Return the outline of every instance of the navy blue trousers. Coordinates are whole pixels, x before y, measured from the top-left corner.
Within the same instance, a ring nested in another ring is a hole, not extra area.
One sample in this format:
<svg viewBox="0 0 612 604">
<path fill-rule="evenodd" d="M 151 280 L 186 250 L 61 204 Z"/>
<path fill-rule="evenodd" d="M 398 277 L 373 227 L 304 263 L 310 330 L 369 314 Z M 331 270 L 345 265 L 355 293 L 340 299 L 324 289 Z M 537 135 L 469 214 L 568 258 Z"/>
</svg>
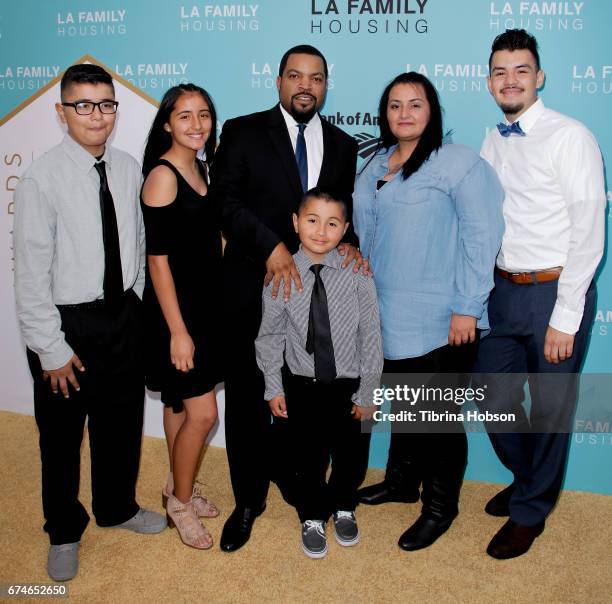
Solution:
<svg viewBox="0 0 612 604">
<path fill-rule="evenodd" d="M 489 437 L 500 460 L 513 474 L 515 490 L 510 501 L 510 518 L 521 525 L 532 526 L 543 521 L 554 507 L 561 489 L 569 447 L 572 420 L 577 398 L 578 375 L 586 350 L 595 311 L 596 293 L 595 284 L 591 284 L 586 295 L 584 314 L 579 330 L 575 337 L 572 357 L 556 364 L 548 363 L 543 355 L 545 334 L 557 297 L 557 281 L 521 285 L 513 283 L 495 274 L 495 285 L 489 303 L 490 334 L 482 339 L 474 372 L 489 375 L 474 377 L 477 381 L 481 379 L 487 383 L 487 396 L 480 409 L 515 414 L 517 421 L 511 432 L 489 430 Z M 530 390 L 531 405 L 528 416 L 523 404 L 525 380 Z"/>
</svg>

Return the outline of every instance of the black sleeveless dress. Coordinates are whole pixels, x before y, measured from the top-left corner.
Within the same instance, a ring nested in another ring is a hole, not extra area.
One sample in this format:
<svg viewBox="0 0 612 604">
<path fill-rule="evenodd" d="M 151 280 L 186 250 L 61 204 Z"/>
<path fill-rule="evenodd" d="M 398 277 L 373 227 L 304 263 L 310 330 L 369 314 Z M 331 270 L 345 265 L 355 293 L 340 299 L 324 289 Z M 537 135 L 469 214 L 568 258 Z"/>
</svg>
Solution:
<svg viewBox="0 0 612 604">
<path fill-rule="evenodd" d="M 170 334 L 155 293 L 148 269 L 143 298 L 146 320 L 146 385 L 151 390 L 161 392 L 161 401 L 178 413 L 183 410 L 183 399 L 199 396 L 213 389 L 222 379 L 220 358 L 221 338 L 221 269 L 222 249 L 219 210 L 207 195 L 200 196 L 169 161 L 161 159 L 155 165 L 164 165 L 172 170 L 177 180 L 177 196 L 171 204 L 161 207 L 150 207 L 141 202 L 146 234 L 147 255 L 167 255 L 182 317 L 195 346 L 194 369 L 186 373 L 176 370 L 170 360 Z M 202 175 L 206 181 L 206 167 L 198 161 Z"/>
</svg>

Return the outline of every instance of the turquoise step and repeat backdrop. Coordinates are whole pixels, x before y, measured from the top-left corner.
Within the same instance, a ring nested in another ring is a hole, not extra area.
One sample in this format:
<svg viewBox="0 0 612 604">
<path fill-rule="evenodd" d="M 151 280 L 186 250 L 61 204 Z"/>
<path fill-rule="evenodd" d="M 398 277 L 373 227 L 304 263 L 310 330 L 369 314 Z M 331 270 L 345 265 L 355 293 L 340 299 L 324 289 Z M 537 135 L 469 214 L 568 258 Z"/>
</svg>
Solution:
<svg viewBox="0 0 612 604">
<path fill-rule="evenodd" d="M 606 161 L 612 159 L 612 130 L 610 126 L 612 82 L 612 56 L 609 30 L 612 19 L 611 0 L 558 1 L 440 0 L 252 0 L 246 3 L 199 0 L 5 0 L 0 3 L 0 132 L 3 191 L 3 294 L 6 304 L 11 304 L 12 262 L 10 233 L 13 208 L 12 193 L 19 176 L 38 152 L 10 152 L 23 136 L 36 140 L 45 123 L 54 121 L 50 89 L 67 66 L 84 59 L 103 64 L 142 104 L 123 104 L 124 118 L 117 125 L 130 135 L 125 147 L 138 157 L 155 103 L 169 86 L 191 81 L 208 89 L 216 102 L 220 130 L 225 119 L 271 107 L 277 100 L 275 81 L 280 58 L 286 49 L 301 42 L 317 46 L 329 61 L 329 92 L 322 114 L 361 141 L 361 162 L 367 156 L 377 135 L 376 107 L 384 85 L 401 71 L 416 70 L 428 76 L 437 86 L 445 112 L 445 128 L 452 129 L 454 140 L 478 150 L 485 133 L 502 118 L 486 87 L 487 62 L 492 39 L 507 28 L 522 27 L 536 35 L 540 44 L 542 65 L 548 77 L 541 95 L 548 106 L 581 120 L 596 136 Z M 612 494 L 612 426 L 605 414 L 583 424 L 573 436 L 565 487 Z M 584 372 L 603 374 L 612 373 L 612 271 L 606 254 L 597 276 L 599 292 L 598 309 Z M 504 483 L 508 477 L 483 434 L 471 434 L 468 478 Z M 378 434 L 373 441 L 370 465 L 384 467 L 389 434 Z M 13 347 L 3 343 L 1 360 L 6 366 L 15 356 Z M 6 307 L 4 321 L 14 323 L 13 309 Z M 14 381 L 9 374 L 1 378 L 4 385 Z M 32 108 L 45 114 L 38 120 Z"/>
</svg>

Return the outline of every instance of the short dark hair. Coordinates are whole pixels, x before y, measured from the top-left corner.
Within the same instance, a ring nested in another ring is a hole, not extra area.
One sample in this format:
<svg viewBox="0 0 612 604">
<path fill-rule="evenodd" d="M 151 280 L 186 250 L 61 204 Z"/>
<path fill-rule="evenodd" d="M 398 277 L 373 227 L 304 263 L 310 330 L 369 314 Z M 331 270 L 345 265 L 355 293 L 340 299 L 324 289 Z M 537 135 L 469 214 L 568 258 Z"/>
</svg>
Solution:
<svg viewBox="0 0 612 604">
<path fill-rule="evenodd" d="M 387 109 L 390 93 L 394 86 L 400 84 L 422 85 L 430 110 L 430 118 L 413 152 L 403 165 L 402 170 L 402 179 L 406 179 L 418 170 L 424 162 L 428 159 L 432 152 L 436 151 L 441 147 L 443 139 L 442 110 L 437 92 L 434 86 L 428 78 L 418 72 L 412 72 L 402 73 L 397 76 L 387 85 L 382 94 L 379 104 L 379 116 L 380 140 L 378 147 L 387 149 L 399 142 L 390 127 L 387 115 Z"/>
<path fill-rule="evenodd" d="M 77 64 L 69 67 L 63 74 L 60 85 L 60 91 L 62 98 L 66 90 L 74 84 L 104 84 L 108 85 L 112 88 L 114 94 L 114 88 L 112 76 L 100 66 L 93 64 Z"/>
<path fill-rule="evenodd" d="M 334 193 L 319 187 L 314 187 L 307 191 L 302 197 L 299 202 L 297 210 L 298 215 L 305 205 L 312 199 L 318 199 L 328 203 L 336 203 L 341 206 L 344 220 L 348 220 L 348 210 L 346 202 L 339 196 Z"/>
<path fill-rule="evenodd" d="M 540 61 L 538 49 L 538 44 L 536 38 L 523 29 L 508 29 L 503 33 L 498 35 L 493 41 L 489 60 L 489 72 L 491 69 L 493 54 L 498 51 L 506 50 L 510 51 L 521 50 L 529 50 L 535 59 L 537 70 L 540 70 Z"/>
<path fill-rule="evenodd" d="M 183 94 L 192 93 L 200 94 L 208 106 L 210 111 L 212 126 L 210 134 L 204 146 L 207 164 L 211 165 L 216 147 L 216 138 L 217 120 L 215 106 L 209 93 L 201 87 L 191 83 L 185 83 L 172 87 L 164 94 L 150 130 L 145 147 L 142 169 L 145 178 L 155 165 L 158 159 L 172 147 L 172 135 L 164 129 L 164 125 L 168 122 L 178 100 Z"/>
<path fill-rule="evenodd" d="M 325 79 L 327 80 L 328 76 L 328 68 L 326 59 L 320 51 L 311 45 L 302 44 L 293 47 L 286 51 L 281 60 L 279 66 L 279 76 L 282 76 L 287 64 L 289 56 L 293 54 L 305 54 L 317 56 L 323 61 Z"/>
</svg>

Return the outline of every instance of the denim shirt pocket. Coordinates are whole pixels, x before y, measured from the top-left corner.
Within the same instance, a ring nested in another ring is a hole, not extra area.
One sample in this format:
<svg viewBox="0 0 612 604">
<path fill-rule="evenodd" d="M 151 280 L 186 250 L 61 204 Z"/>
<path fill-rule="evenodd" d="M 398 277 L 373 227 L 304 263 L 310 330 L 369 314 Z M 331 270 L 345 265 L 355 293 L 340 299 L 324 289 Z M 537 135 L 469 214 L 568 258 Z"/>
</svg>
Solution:
<svg viewBox="0 0 612 604">
<path fill-rule="evenodd" d="M 440 194 L 441 184 L 435 173 L 427 169 L 425 164 L 420 170 L 413 174 L 406 180 L 401 180 L 401 174 L 397 176 L 400 181 L 393 194 L 393 202 L 398 204 L 414 206 L 427 202 L 436 191 Z"/>
</svg>

